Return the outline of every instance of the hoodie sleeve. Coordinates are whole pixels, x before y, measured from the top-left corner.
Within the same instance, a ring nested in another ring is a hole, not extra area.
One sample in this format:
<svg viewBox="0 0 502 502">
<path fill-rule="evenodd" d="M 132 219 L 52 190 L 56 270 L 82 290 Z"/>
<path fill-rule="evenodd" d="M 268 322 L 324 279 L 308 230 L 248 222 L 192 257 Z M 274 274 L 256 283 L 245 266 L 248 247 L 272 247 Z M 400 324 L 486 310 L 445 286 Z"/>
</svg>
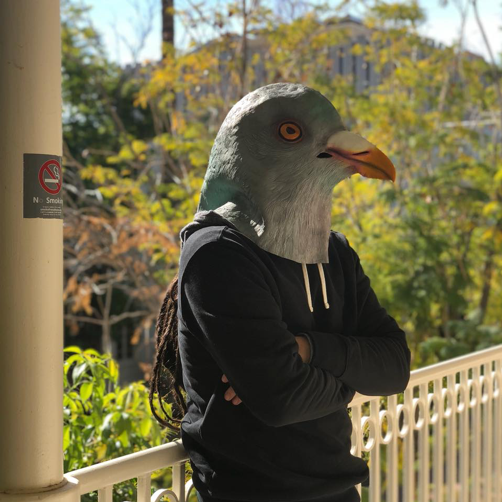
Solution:
<svg viewBox="0 0 502 502">
<path fill-rule="evenodd" d="M 380 395 L 387 396 L 404 391 L 409 381 L 410 373 L 411 353 L 407 345 L 405 333 L 396 322 L 379 303 L 375 293 L 370 284 L 370 280 L 364 272 L 358 255 L 346 241 L 355 265 L 356 300 L 357 322 L 354 336 L 348 336 L 338 333 L 330 333 L 307 330 L 313 349 L 310 364 L 328 370 L 337 378 L 363 395 Z"/>
<path fill-rule="evenodd" d="M 241 400 L 255 416 L 266 424 L 277 427 L 318 418 L 343 408 L 352 400 L 355 392 L 326 370 L 303 362 L 293 333 L 288 330 L 277 301 L 257 261 L 249 251 L 239 243 L 220 238 L 216 241 L 208 242 L 196 250 L 184 267 L 179 286 L 179 300 L 183 313 L 183 321 L 191 332 L 209 352 Z"/>
</svg>

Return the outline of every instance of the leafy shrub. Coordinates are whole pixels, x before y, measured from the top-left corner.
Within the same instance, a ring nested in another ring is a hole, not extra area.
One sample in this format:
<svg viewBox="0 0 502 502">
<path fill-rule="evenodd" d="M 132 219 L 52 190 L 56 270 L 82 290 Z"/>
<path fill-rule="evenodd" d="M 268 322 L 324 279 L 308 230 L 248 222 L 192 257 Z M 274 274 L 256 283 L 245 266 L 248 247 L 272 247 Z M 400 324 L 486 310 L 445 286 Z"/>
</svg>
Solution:
<svg viewBox="0 0 502 502">
<path fill-rule="evenodd" d="M 63 438 L 64 458 L 64 471 L 68 472 L 166 443 L 163 439 L 167 434 L 169 441 L 175 438 L 170 430 L 163 433 L 163 429 L 151 413 L 148 395 L 148 390 L 143 381 L 134 382 L 122 388 L 118 385 L 119 369 L 117 362 L 107 354 L 103 355 L 92 349 L 83 350 L 75 346 L 64 348 L 64 352 L 71 354 L 64 360 L 64 434 Z M 114 502 L 136 499 L 136 479 L 115 485 L 114 490 Z M 170 487 L 172 477 L 170 467 L 152 473 L 152 488 Z M 97 492 L 92 492 L 82 497 L 83 502 L 97 501 Z M 171 413 L 170 403 L 166 402 L 165 407 Z M 186 468 L 190 474 L 190 465 L 187 461 Z"/>
</svg>

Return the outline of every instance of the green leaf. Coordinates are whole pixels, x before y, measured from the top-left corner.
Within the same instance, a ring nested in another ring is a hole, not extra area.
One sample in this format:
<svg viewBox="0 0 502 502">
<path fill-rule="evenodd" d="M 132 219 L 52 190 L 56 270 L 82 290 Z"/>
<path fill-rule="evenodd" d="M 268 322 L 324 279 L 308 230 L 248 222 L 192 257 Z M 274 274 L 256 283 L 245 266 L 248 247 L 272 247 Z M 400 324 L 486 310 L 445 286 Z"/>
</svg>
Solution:
<svg viewBox="0 0 502 502">
<path fill-rule="evenodd" d="M 127 430 L 124 430 L 118 437 L 118 439 L 123 448 L 128 448 L 130 444 L 129 439 L 129 434 Z"/>
<path fill-rule="evenodd" d="M 81 385 L 80 390 L 80 396 L 83 402 L 87 401 L 91 395 L 93 390 L 93 382 L 86 382 Z"/>
<path fill-rule="evenodd" d="M 101 431 L 105 430 L 110 428 L 113 421 L 114 415 L 114 413 L 108 413 L 103 421 L 101 425 Z"/>
<path fill-rule="evenodd" d="M 64 362 L 66 373 L 68 370 L 74 362 L 78 361 L 82 361 L 83 358 L 81 354 L 74 354 L 66 359 Z"/>
<path fill-rule="evenodd" d="M 72 373 L 72 378 L 74 383 L 77 383 L 82 374 L 84 373 L 87 368 L 87 362 L 85 362 L 75 366 Z"/>
<path fill-rule="evenodd" d="M 149 435 L 152 425 L 152 419 L 148 417 L 145 417 L 141 420 L 140 425 L 140 431 L 143 437 L 147 437 Z"/>
<path fill-rule="evenodd" d="M 65 425 L 63 429 L 63 449 L 65 452 L 68 448 L 70 444 L 70 427 L 69 425 Z"/>
<path fill-rule="evenodd" d="M 70 398 L 67 396 L 68 397 L 67 401 L 67 405 L 70 409 L 72 413 L 78 413 L 79 409 L 74 400 Z"/>
<path fill-rule="evenodd" d="M 86 355 L 91 355 L 95 356 L 99 358 L 101 357 L 101 355 L 97 350 L 90 348 L 89 348 L 84 351 L 85 356 Z"/>
</svg>

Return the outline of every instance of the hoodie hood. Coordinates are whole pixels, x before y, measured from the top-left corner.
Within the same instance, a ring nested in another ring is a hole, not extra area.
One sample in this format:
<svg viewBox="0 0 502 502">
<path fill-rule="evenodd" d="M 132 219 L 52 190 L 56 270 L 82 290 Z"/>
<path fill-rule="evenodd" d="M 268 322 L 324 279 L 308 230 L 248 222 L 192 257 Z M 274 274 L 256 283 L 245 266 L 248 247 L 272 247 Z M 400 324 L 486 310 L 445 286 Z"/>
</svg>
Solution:
<svg viewBox="0 0 502 502">
<path fill-rule="evenodd" d="M 239 229 L 235 225 L 215 211 L 211 210 L 203 210 L 195 213 L 193 221 L 184 226 L 180 232 L 180 244 L 181 250 L 186 241 L 193 233 L 202 228 L 210 226 L 227 226 L 241 233 Z M 312 301 L 307 267 L 305 262 L 301 263 L 306 293 L 307 301 L 310 311 L 314 312 Z M 322 263 L 316 263 L 320 277 L 324 304 L 325 309 L 329 309 L 329 305 L 327 297 L 327 291 L 323 265 Z"/>
</svg>

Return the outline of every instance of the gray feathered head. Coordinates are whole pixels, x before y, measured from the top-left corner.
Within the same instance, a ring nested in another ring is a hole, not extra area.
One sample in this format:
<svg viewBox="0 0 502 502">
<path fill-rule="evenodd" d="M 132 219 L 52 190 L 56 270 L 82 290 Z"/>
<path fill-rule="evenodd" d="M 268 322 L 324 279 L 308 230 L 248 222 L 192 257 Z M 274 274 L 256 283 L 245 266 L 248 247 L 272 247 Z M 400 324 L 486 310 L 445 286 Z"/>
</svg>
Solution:
<svg viewBox="0 0 502 502">
<path fill-rule="evenodd" d="M 300 84 L 288 83 L 276 83 L 259 88 L 243 97 L 228 113 L 214 141 L 197 211 L 214 211 L 229 221 L 241 232 L 266 251 L 300 263 L 327 263 L 333 188 L 342 180 L 358 173 L 366 177 L 395 181 L 395 169 L 389 159 L 373 145 L 359 135 L 347 131 L 337 111 L 330 101 L 317 91 Z"/>
</svg>

